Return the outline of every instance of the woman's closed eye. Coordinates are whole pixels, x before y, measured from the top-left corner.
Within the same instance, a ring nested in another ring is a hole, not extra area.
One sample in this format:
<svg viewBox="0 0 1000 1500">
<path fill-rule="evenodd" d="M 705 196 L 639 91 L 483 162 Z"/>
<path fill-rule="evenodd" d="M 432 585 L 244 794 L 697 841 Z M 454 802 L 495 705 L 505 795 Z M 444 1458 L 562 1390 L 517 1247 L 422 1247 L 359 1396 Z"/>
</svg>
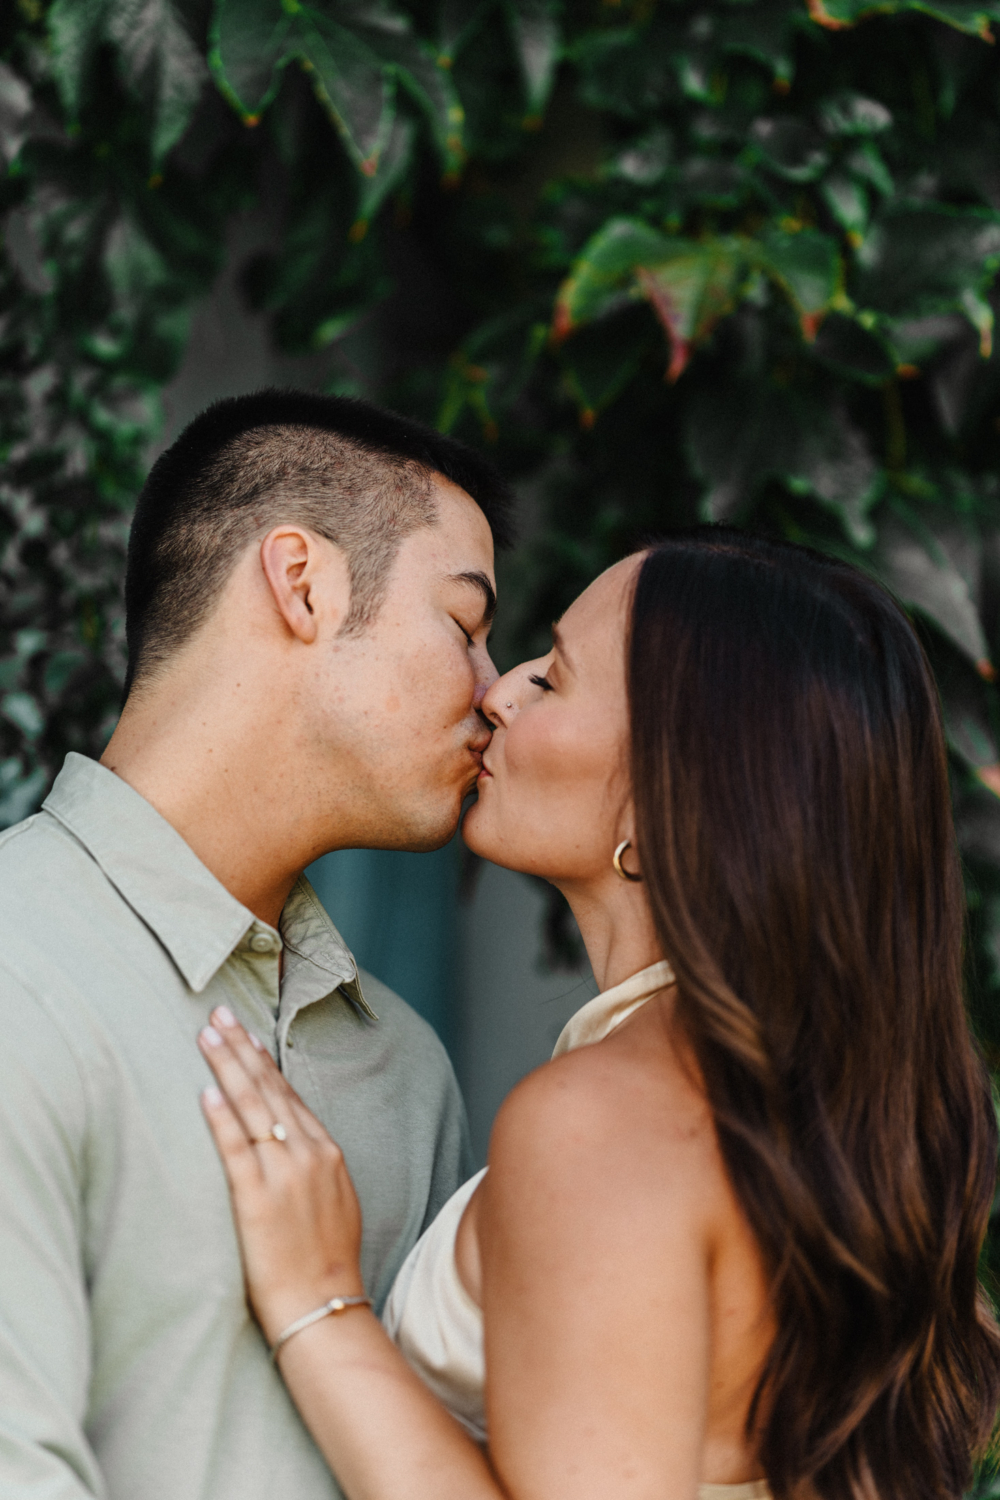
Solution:
<svg viewBox="0 0 1000 1500">
<path fill-rule="evenodd" d="M 530 683 L 539 686 L 544 691 L 549 692 L 554 690 L 553 684 L 548 681 L 546 677 L 538 675 L 531 675 L 529 678 Z"/>
</svg>

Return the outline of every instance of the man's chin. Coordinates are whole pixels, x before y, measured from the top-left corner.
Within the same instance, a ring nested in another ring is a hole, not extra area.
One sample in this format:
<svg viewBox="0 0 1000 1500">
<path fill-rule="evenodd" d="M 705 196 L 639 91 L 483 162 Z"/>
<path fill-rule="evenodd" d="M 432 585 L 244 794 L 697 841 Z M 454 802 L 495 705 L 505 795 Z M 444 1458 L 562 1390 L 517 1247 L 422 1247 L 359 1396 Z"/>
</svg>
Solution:
<svg viewBox="0 0 1000 1500">
<path fill-rule="evenodd" d="M 448 810 L 436 809 L 434 813 L 428 813 L 426 819 L 411 818 L 405 827 L 400 819 L 389 839 L 383 846 L 409 852 L 431 853 L 447 845 L 454 837 L 459 827 L 463 799 L 457 801 Z"/>
</svg>

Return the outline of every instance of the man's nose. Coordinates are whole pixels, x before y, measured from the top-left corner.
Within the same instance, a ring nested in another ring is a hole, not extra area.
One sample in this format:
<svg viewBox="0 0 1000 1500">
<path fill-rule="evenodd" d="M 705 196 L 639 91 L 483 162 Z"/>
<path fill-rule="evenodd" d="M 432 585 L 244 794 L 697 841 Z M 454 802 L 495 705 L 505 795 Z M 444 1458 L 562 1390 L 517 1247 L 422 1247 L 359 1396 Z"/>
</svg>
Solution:
<svg viewBox="0 0 1000 1500">
<path fill-rule="evenodd" d="M 473 699 L 473 705 L 476 710 L 481 712 L 484 697 L 493 683 L 497 681 L 500 675 L 487 650 L 483 649 L 481 663 L 477 663 L 476 681 Z"/>
</svg>

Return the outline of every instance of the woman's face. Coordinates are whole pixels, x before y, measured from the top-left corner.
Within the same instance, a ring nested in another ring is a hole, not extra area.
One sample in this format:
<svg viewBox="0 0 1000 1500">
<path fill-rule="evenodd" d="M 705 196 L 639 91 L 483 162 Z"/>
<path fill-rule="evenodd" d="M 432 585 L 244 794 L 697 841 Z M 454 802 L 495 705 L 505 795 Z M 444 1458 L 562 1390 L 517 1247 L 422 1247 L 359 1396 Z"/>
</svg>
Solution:
<svg viewBox="0 0 1000 1500">
<path fill-rule="evenodd" d="M 553 630 L 554 648 L 546 657 L 520 665 L 492 684 L 483 701 L 483 710 L 496 728 L 478 780 L 478 800 L 465 819 L 462 833 L 470 849 L 497 864 L 540 875 L 560 885 L 586 882 L 612 874 L 611 858 L 618 841 L 631 833 L 627 784 L 628 713 L 625 676 L 625 641 L 632 584 L 642 558 L 635 554 L 605 572 L 571 605 Z"/>
</svg>

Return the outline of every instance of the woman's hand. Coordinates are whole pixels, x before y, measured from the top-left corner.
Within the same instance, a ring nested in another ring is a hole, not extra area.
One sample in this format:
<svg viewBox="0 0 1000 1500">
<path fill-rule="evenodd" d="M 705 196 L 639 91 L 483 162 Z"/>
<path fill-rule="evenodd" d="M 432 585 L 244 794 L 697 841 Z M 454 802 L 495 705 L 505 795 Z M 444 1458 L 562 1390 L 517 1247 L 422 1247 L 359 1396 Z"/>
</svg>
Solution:
<svg viewBox="0 0 1000 1500">
<path fill-rule="evenodd" d="M 219 1007 L 198 1042 L 221 1088 L 205 1090 L 201 1101 L 227 1176 L 250 1296 L 269 1345 L 296 1319 L 339 1295 L 364 1295 L 358 1262 L 362 1220 L 355 1191 L 338 1147 L 293 1091 L 268 1056 L 225 1007 Z M 356 1309 L 346 1317 L 323 1318 L 289 1341 L 281 1351 L 281 1372 L 291 1396 L 349 1500 L 506 1500 L 480 1450 L 411 1370 L 374 1315 Z M 275 1125 L 281 1125 L 284 1139 L 271 1138 Z"/>
<path fill-rule="evenodd" d="M 361 1215 L 356 1193 L 339 1147 L 293 1091 L 255 1037 L 251 1037 L 225 1007 L 219 1007 L 199 1037 L 199 1045 L 219 1084 L 204 1091 L 201 1102 L 227 1177 L 250 1297 L 269 1345 L 294 1320 L 336 1296 L 364 1295 L 360 1269 Z M 277 1124 L 279 1137 L 271 1137 Z"/>
</svg>

